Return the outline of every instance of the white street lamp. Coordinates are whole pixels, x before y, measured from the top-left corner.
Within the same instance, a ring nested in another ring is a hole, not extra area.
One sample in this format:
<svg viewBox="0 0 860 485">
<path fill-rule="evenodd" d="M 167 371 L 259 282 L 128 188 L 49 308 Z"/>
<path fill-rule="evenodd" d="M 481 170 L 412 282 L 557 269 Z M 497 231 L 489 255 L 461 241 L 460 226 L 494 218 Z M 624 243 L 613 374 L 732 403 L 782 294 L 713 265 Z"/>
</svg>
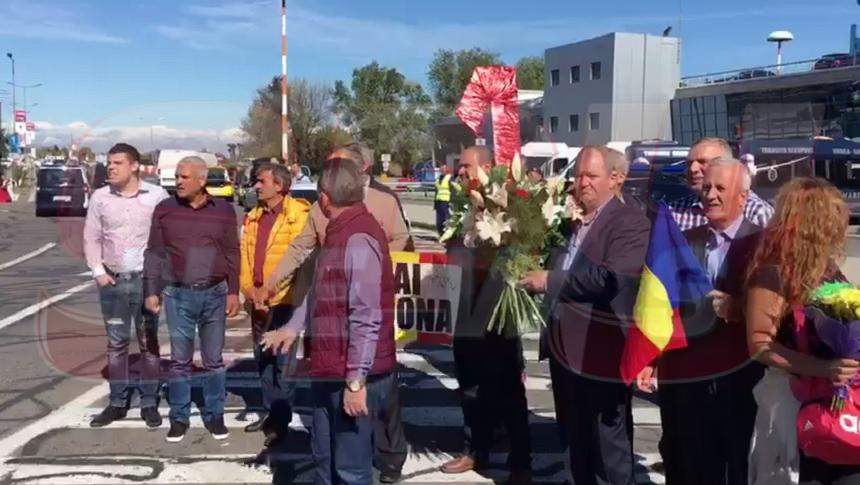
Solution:
<svg viewBox="0 0 860 485">
<path fill-rule="evenodd" d="M 783 43 L 793 41 L 794 37 L 792 33 L 784 30 L 775 31 L 770 34 L 767 39 L 768 42 L 772 42 L 777 44 L 777 75 L 779 75 L 781 71 L 781 48 Z"/>
</svg>

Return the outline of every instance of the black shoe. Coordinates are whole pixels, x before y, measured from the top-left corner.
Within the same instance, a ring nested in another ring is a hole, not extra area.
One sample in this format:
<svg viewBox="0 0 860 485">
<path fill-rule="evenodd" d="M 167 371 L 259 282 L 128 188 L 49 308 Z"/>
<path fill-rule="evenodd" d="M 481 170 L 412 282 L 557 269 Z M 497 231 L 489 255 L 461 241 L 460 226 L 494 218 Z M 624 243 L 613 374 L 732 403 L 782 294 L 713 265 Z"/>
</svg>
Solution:
<svg viewBox="0 0 860 485">
<path fill-rule="evenodd" d="M 156 407 L 152 406 L 153 407 L 146 407 L 141 409 L 140 414 L 148 429 L 152 430 L 156 429 L 160 427 L 163 421 L 161 416 Z"/>
<path fill-rule="evenodd" d="M 258 432 L 262 430 L 264 426 L 267 419 L 267 415 L 261 415 L 258 420 L 248 425 L 244 429 L 244 431 L 250 433 Z"/>
<path fill-rule="evenodd" d="M 100 413 L 93 418 L 90 423 L 90 427 L 96 428 L 105 426 L 115 421 L 126 417 L 127 411 L 125 408 L 113 406 L 108 406 Z"/>
<path fill-rule="evenodd" d="M 187 423 L 171 420 L 170 423 L 170 429 L 166 437 L 166 441 L 174 443 L 179 442 L 184 438 L 189 426 Z"/>
<path fill-rule="evenodd" d="M 210 421 L 204 422 L 204 426 L 210 433 L 214 439 L 218 440 L 222 440 L 226 439 L 229 435 L 229 431 L 224 424 L 223 417 L 224 416 L 220 416 Z"/>
<path fill-rule="evenodd" d="M 384 470 L 380 471 L 379 478 L 379 482 L 388 484 L 396 483 L 400 480 L 402 475 L 400 470 Z"/>
</svg>

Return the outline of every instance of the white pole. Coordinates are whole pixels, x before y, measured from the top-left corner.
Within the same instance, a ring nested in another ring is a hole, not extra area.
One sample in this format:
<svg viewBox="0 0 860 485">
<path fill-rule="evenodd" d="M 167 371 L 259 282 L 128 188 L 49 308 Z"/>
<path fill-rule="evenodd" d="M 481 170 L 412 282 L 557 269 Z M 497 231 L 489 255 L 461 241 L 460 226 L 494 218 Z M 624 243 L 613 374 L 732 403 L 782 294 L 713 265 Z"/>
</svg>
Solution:
<svg viewBox="0 0 860 485">
<path fill-rule="evenodd" d="M 781 48 L 782 42 L 778 40 L 777 44 L 778 48 L 777 49 L 777 75 L 781 74 Z"/>
<path fill-rule="evenodd" d="M 287 92 L 287 49 L 286 26 L 286 0 L 281 0 L 282 5 L 281 20 L 281 41 L 282 46 L 281 65 L 281 72 L 282 76 L 281 81 L 282 102 L 281 117 L 282 139 L 282 157 L 285 163 L 289 163 L 289 130 Z"/>
</svg>

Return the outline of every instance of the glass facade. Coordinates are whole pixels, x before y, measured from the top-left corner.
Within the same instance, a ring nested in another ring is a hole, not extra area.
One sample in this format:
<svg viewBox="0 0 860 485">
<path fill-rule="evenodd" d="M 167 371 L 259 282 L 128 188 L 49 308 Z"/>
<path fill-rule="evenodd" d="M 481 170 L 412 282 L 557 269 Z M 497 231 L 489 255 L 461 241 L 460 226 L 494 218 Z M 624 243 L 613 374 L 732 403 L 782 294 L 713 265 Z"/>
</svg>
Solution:
<svg viewBox="0 0 860 485">
<path fill-rule="evenodd" d="M 816 136 L 845 137 L 849 138 L 860 137 L 860 81 L 833 84 L 811 85 L 796 88 L 673 99 L 671 105 L 673 139 L 684 145 L 690 145 L 699 138 L 716 136 L 732 141 L 766 139 L 809 138 Z"/>
</svg>

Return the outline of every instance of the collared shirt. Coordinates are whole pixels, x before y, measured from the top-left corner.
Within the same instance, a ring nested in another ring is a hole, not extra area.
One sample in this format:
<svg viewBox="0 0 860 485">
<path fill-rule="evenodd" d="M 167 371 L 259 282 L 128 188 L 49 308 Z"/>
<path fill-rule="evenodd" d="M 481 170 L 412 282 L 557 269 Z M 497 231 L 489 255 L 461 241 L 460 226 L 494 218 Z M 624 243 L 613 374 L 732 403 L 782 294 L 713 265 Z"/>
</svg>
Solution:
<svg viewBox="0 0 860 485">
<path fill-rule="evenodd" d="M 580 247 L 592 225 L 597 219 L 602 211 L 612 198 L 610 198 L 596 209 L 594 216 L 590 218 L 587 222 L 584 219 L 576 222 L 577 226 L 574 230 L 574 234 L 570 239 L 565 257 L 563 261 L 563 265 L 562 269 L 565 271 L 569 270 L 578 252 L 578 248 Z"/>
<path fill-rule="evenodd" d="M 348 322 L 347 380 L 362 379 L 366 378 L 372 366 L 375 357 L 380 328 L 382 323 L 382 312 L 380 307 L 382 272 L 382 255 L 378 243 L 368 234 L 358 233 L 348 238 L 344 260 L 348 293 Z M 313 314 L 313 295 L 310 291 L 287 323 L 289 328 L 298 333 L 306 328 L 309 316 Z"/>
<path fill-rule="evenodd" d="M 709 226 L 709 239 L 706 245 L 706 252 L 707 272 L 712 284 L 716 283 L 717 278 L 721 276 L 720 269 L 723 265 L 726 255 L 732 242 L 735 238 L 740 227 L 744 217 L 740 216 L 728 227 L 723 232 Z"/>
<path fill-rule="evenodd" d="M 267 206 L 263 211 L 258 222 L 256 240 L 254 251 L 253 274 L 254 287 L 261 287 L 265 282 L 263 271 L 268 243 L 269 237 L 276 221 L 278 216 L 283 212 L 283 204 L 283 200 L 270 210 Z"/>
<path fill-rule="evenodd" d="M 676 222 L 681 230 L 684 231 L 707 224 L 708 220 L 704 213 L 704 206 L 699 196 L 694 194 L 677 200 L 669 204 L 670 209 Z M 773 207 L 766 201 L 762 199 L 754 192 L 750 191 L 744 209 L 744 217 L 754 224 L 761 227 L 765 227 L 773 215 L 774 211 Z"/>
<path fill-rule="evenodd" d="M 165 190 L 155 185 L 140 180 L 138 190 L 134 195 L 126 196 L 112 186 L 102 187 L 94 192 L 89 204 L 84 230 L 84 250 L 87 263 L 94 277 L 106 274 L 105 266 L 111 271 L 117 273 L 138 272 L 144 269 L 144 252 L 148 241 L 153 211 L 159 202 L 169 197 Z"/>
<path fill-rule="evenodd" d="M 237 216 L 232 205 L 227 202 L 209 197 L 201 207 L 195 208 L 177 196 L 163 200 L 155 209 L 145 257 L 144 272 L 146 296 L 159 295 L 165 286 L 172 283 L 189 285 L 210 283 L 226 279 L 229 294 L 239 294 L 239 246 Z"/>
</svg>

